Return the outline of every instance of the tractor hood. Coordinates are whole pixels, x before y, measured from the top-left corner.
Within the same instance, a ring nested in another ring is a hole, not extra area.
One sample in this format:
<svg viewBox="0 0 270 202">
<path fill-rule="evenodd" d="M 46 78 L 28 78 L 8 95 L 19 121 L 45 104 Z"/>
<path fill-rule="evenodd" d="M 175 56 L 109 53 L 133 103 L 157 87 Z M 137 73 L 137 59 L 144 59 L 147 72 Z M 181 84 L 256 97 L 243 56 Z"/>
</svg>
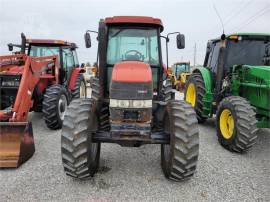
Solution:
<svg viewBox="0 0 270 202">
<path fill-rule="evenodd" d="M 23 73 L 23 69 L 25 61 L 27 56 L 23 54 L 17 54 L 19 55 L 14 55 L 0 56 L 0 74 L 3 75 L 18 75 Z"/>
<path fill-rule="evenodd" d="M 132 61 L 124 61 L 126 62 L 121 62 L 114 65 L 112 76 L 112 79 L 113 81 L 129 83 L 144 82 L 142 83 L 152 82 L 152 75 L 150 66 L 147 64 L 142 62 Z"/>
<path fill-rule="evenodd" d="M 13 65 L 11 66 L 10 64 L 9 66 L 3 67 L 1 67 L 0 72 L 1 75 L 19 75 L 17 74 L 21 75 L 23 72 L 23 67 L 21 66 Z"/>
<path fill-rule="evenodd" d="M 151 67 L 147 64 L 142 62 L 134 61 L 124 61 L 126 62 L 121 62 L 114 65 L 112 73 L 112 77 L 110 87 L 110 97 L 114 99 L 144 99 L 142 100 L 152 99 L 153 93 L 152 74 Z"/>
</svg>

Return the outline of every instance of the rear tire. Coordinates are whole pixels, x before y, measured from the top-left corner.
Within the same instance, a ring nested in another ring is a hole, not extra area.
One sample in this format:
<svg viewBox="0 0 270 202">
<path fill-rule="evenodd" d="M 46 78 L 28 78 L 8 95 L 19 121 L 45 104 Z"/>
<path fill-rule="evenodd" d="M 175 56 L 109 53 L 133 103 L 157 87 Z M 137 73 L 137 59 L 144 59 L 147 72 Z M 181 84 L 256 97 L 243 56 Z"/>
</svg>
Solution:
<svg viewBox="0 0 270 202">
<path fill-rule="evenodd" d="M 87 89 L 85 80 L 83 76 L 83 74 L 79 74 L 76 80 L 75 87 L 73 91 L 72 92 L 72 97 L 73 99 L 80 98 L 86 98 L 87 96 Z"/>
<path fill-rule="evenodd" d="M 165 176 L 170 179 L 176 181 L 181 181 L 190 178 L 195 172 L 198 159 L 199 151 L 199 133 L 198 124 L 195 113 L 193 109 L 190 105 L 183 101 L 170 101 L 166 108 L 166 113 L 164 119 L 164 128 L 165 132 L 170 134 L 170 145 L 164 145 L 166 144 L 161 145 L 161 165 Z"/>
<path fill-rule="evenodd" d="M 42 110 L 44 119 L 46 124 L 48 128 L 53 129 L 58 129 L 62 128 L 62 124 L 64 119 L 65 112 L 69 103 L 69 97 L 66 88 L 58 84 L 51 86 L 47 88 L 45 93 L 42 105 Z"/>
<path fill-rule="evenodd" d="M 203 115 L 203 97 L 205 94 L 206 93 L 205 86 L 203 78 L 200 73 L 195 73 L 191 74 L 187 82 L 186 83 L 184 94 L 184 100 L 192 105 L 194 108 L 197 115 L 197 118 L 199 123 L 203 123 L 205 122 L 207 118 L 204 116 Z M 192 89 L 192 84 L 195 88 L 195 97 L 193 100 L 189 95 L 189 94 Z"/>
<path fill-rule="evenodd" d="M 62 161 L 64 170 L 67 175 L 75 178 L 84 179 L 94 176 L 98 169 L 99 161 L 100 157 L 100 153 L 101 143 L 92 143 L 92 137 L 98 126 L 97 119 L 94 109 L 94 101 L 91 99 L 77 99 L 72 101 L 68 108 L 64 121 L 61 136 L 61 141 Z"/>
<path fill-rule="evenodd" d="M 219 105 L 217 110 L 216 117 L 216 126 L 218 139 L 221 145 L 228 150 L 233 151 L 240 153 L 247 151 L 250 148 L 256 143 L 257 133 L 256 118 L 256 114 L 251 106 L 247 100 L 241 97 L 237 96 L 231 96 L 223 99 Z"/>
</svg>

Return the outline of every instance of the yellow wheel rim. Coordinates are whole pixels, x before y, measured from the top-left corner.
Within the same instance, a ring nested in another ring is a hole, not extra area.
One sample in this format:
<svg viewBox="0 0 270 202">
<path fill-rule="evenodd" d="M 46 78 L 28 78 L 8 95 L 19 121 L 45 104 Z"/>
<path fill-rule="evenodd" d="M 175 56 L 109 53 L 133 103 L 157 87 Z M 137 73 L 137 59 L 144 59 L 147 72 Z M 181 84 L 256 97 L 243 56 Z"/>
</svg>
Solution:
<svg viewBox="0 0 270 202">
<path fill-rule="evenodd" d="M 234 130 L 234 119 L 232 114 L 230 110 L 228 109 L 224 109 L 221 114 L 220 116 L 219 125 L 222 136 L 226 139 L 230 139 L 232 137 Z"/>
<path fill-rule="evenodd" d="M 190 83 L 187 88 L 186 95 L 186 102 L 190 103 L 192 106 L 193 107 L 195 107 L 196 101 L 196 92 L 195 85 L 192 83 Z"/>
</svg>

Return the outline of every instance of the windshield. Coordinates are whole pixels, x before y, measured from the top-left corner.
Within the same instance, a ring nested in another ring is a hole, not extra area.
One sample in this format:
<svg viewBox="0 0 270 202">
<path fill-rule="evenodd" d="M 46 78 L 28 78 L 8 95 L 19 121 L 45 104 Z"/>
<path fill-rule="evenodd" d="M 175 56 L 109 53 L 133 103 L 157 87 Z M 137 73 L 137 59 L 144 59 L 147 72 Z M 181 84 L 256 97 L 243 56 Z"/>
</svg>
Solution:
<svg viewBox="0 0 270 202">
<path fill-rule="evenodd" d="M 155 66 L 159 66 L 159 61 L 157 29 L 149 28 L 142 28 L 138 29 L 130 28 L 110 28 L 109 31 L 108 43 L 107 54 L 107 64 L 112 65 L 119 62 L 124 61 L 142 61 L 151 65 Z"/>
<path fill-rule="evenodd" d="M 227 67 L 231 67 L 234 65 L 239 65 L 243 64 L 252 65 L 264 65 L 264 58 L 267 51 L 267 47 L 269 47 L 269 41 L 265 42 L 266 41 L 252 40 L 234 41 L 230 40 L 229 42 L 228 40 L 227 51 L 227 56 L 226 65 Z"/>
<path fill-rule="evenodd" d="M 59 57 L 59 47 L 55 47 L 41 46 L 34 46 L 32 45 L 30 49 L 30 51 L 29 55 L 31 56 L 38 57 L 49 56 L 54 55 L 58 55 Z"/>
<path fill-rule="evenodd" d="M 178 78 L 180 74 L 184 72 L 189 72 L 189 64 L 183 64 L 185 63 L 181 64 L 175 64 L 174 67 L 174 73 Z"/>
</svg>

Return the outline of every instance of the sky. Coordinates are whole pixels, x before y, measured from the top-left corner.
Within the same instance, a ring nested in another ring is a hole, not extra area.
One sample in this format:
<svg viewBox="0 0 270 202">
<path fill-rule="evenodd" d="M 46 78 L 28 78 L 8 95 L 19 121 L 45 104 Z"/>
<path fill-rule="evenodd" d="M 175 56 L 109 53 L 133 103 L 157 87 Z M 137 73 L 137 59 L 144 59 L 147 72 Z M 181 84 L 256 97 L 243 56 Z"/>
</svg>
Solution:
<svg viewBox="0 0 270 202">
<path fill-rule="evenodd" d="M 176 49 L 176 44 L 175 39 L 170 40 L 169 49 L 169 64 L 179 61 L 190 61 L 192 65 L 194 62 L 194 47 L 196 42 L 196 65 L 203 63 L 207 40 L 219 37 L 222 33 L 222 24 L 215 10 L 219 13 L 224 25 L 225 34 L 237 32 L 262 32 L 270 33 L 270 0 L 131 0 L 57 0 L 0 0 L 0 55 L 8 54 L 7 43 L 20 43 L 20 33 L 24 32 L 27 38 L 61 39 L 75 43 L 80 47 L 77 51 L 81 63 L 89 62 L 92 63 L 96 61 L 97 47 L 97 42 L 93 40 L 96 36 L 92 35 L 92 46 L 89 50 L 85 48 L 83 35 L 87 29 L 98 31 L 98 21 L 102 18 L 113 16 L 125 15 L 148 16 L 159 18 L 162 20 L 164 27 L 163 35 L 172 32 L 178 31 L 185 35 L 186 43 L 185 49 L 180 50 Z M 165 48 L 163 48 L 163 60 L 166 61 L 165 54 Z"/>
</svg>

